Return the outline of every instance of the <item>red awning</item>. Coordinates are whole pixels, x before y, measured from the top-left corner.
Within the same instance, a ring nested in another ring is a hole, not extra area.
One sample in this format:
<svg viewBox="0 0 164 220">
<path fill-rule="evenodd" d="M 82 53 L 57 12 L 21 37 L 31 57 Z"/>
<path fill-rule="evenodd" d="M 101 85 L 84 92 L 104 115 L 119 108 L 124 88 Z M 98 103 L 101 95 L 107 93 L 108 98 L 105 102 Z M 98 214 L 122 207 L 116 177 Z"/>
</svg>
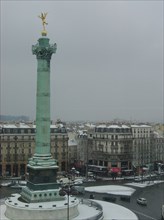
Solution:
<svg viewBox="0 0 164 220">
<path fill-rule="evenodd" d="M 109 170 L 112 172 L 116 173 L 121 172 L 121 168 L 115 167 L 113 167 Z"/>
</svg>

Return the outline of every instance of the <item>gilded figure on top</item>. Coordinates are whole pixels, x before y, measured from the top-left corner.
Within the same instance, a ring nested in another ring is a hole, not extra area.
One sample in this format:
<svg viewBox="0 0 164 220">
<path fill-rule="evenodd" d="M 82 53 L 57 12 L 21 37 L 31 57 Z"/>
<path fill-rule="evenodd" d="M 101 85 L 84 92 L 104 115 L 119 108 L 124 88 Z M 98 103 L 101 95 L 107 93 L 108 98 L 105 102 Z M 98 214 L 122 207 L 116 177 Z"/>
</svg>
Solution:
<svg viewBox="0 0 164 220">
<path fill-rule="evenodd" d="M 48 13 L 40 13 L 42 14 L 37 17 L 41 18 L 43 27 L 42 35 L 46 35 L 47 33 L 46 28 L 45 30 L 45 25 L 49 25 L 48 24 L 46 21 L 46 17 Z"/>
</svg>

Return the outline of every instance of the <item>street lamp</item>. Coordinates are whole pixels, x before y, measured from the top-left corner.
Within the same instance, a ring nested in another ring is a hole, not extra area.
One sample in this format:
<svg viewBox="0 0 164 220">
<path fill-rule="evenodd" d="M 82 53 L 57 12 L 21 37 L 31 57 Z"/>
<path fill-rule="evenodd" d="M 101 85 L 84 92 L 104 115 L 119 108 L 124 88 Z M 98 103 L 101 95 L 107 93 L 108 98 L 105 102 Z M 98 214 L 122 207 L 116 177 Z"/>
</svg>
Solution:
<svg viewBox="0 0 164 220">
<path fill-rule="evenodd" d="M 69 196 L 71 195 L 71 191 L 70 182 L 66 185 L 64 186 L 63 186 L 59 192 L 60 197 L 61 196 L 63 196 L 67 195 L 67 220 L 69 220 Z M 70 178 L 68 179 L 70 180 Z"/>
</svg>

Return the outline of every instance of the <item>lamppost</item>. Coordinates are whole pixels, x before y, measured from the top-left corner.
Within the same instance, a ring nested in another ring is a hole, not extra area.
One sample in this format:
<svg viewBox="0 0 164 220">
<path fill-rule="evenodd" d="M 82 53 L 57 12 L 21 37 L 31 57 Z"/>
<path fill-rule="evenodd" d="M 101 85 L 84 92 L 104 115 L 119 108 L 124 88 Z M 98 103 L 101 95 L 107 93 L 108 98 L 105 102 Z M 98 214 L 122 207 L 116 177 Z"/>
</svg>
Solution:
<svg viewBox="0 0 164 220">
<path fill-rule="evenodd" d="M 88 182 L 88 137 L 86 136 L 83 137 L 86 138 L 86 142 L 85 140 L 86 146 L 86 179 Z"/>
<path fill-rule="evenodd" d="M 141 156 L 141 161 L 142 171 L 141 175 L 142 173 L 142 184 L 143 182 L 143 170 L 144 160 L 143 156 L 144 158 L 144 151 L 143 153 L 144 149 L 143 138 L 141 140 L 141 151 L 142 149 Z"/>
<path fill-rule="evenodd" d="M 69 164 L 69 139 L 68 137 L 67 146 L 67 170 L 66 168 L 67 172 L 68 174 L 69 172 L 70 167 Z"/>
<path fill-rule="evenodd" d="M 60 191 L 59 190 L 59 195 L 62 196 L 68 195 L 67 196 L 67 220 L 69 220 L 69 196 L 71 195 L 71 191 L 70 178 L 69 179 L 69 183 L 67 185 L 63 186 L 62 187 Z"/>
<path fill-rule="evenodd" d="M 161 163 L 156 164 L 158 165 L 158 179 L 160 179 L 161 175 L 160 177 L 161 173 Z"/>
</svg>

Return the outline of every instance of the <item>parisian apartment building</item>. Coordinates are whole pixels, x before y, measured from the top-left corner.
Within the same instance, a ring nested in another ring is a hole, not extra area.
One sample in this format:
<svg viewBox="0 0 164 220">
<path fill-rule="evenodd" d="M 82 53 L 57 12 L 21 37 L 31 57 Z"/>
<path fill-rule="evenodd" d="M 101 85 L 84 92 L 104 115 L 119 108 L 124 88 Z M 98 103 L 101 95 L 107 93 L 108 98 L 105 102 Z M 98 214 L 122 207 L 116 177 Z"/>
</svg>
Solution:
<svg viewBox="0 0 164 220">
<path fill-rule="evenodd" d="M 107 125 L 103 125 L 99 125 L 87 130 L 81 130 L 77 132 L 77 136 L 79 157 L 78 160 L 83 164 L 97 165 L 98 166 L 107 167 L 109 171 L 115 168 L 118 168 L 118 170 L 125 170 L 136 169 L 145 166 L 149 168 L 149 169 L 153 169 L 154 163 L 159 162 L 164 163 L 164 137 L 155 132 L 153 127 L 149 125 Z"/>
<path fill-rule="evenodd" d="M 35 139 L 36 125 L 32 123 L 19 123 L 5 124 L 1 123 L 0 126 L 0 176 L 10 176 L 14 177 L 26 175 L 27 171 L 27 167 L 28 159 L 31 158 L 34 153 L 35 143 Z M 67 170 L 68 162 L 68 134 L 66 129 L 64 125 L 59 123 L 54 125 L 52 124 L 50 128 L 51 132 L 51 153 L 54 158 L 58 161 L 59 170 Z"/>
</svg>

